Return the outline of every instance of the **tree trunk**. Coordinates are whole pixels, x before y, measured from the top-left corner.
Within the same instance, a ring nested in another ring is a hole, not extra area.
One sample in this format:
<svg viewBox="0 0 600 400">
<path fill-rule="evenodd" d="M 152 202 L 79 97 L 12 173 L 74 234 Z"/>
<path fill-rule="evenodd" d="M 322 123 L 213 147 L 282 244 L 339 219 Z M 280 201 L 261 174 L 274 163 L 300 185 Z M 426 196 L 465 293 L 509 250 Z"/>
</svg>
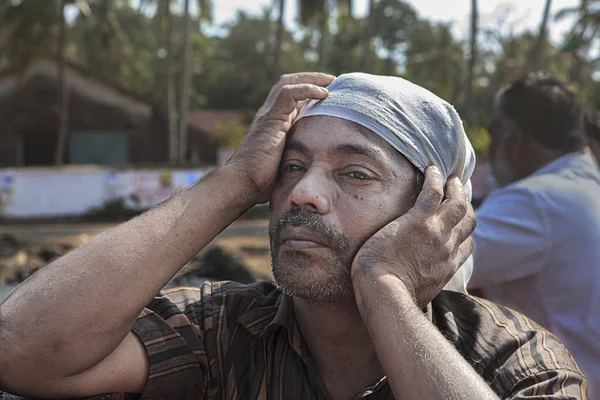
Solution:
<svg viewBox="0 0 600 400">
<path fill-rule="evenodd" d="M 69 108 L 69 90 L 66 72 L 65 50 L 66 44 L 67 25 L 64 14 L 67 0 L 61 0 L 58 12 L 59 13 L 60 27 L 58 39 L 57 66 L 57 79 L 59 90 L 59 116 L 58 131 L 55 156 L 55 165 L 63 165 L 65 157 L 65 150 L 68 132 Z"/>
<path fill-rule="evenodd" d="M 370 51 L 370 47 L 371 41 L 373 34 L 373 30 L 375 22 L 375 4 L 376 0 L 368 0 L 368 14 L 365 19 L 366 23 L 365 28 L 363 32 L 362 45 L 362 68 L 361 68 L 363 72 L 369 72 L 371 66 Z"/>
<path fill-rule="evenodd" d="M 590 71 L 586 71 L 586 63 L 589 62 L 589 43 L 586 43 L 586 36 L 585 34 L 587 30 L 589 21 L 588 10 L 588 0 L 581 0 L 580 9 L 580 19 L 581 21 L 577 35 L 577 37 L 584 46 L 585 54 L 580 54 L 584 52 L 576 51 L 572 53 L 573 61 L 570 76 L 579 89 L 579 99 L 580 103 L 584 103 L 586 96 L 586 90 L 589 76 L 585 76 L 587 72 L 592 73 Z M 589 37 L 593 38 L 596 34 L 593 34 Z"/>
<path fill-rule="evenodd" d="M 189 39 L 190 33 L 190 27 L 189 18 L 190 20 L 189 6 L 190 0 L 185 0 L 184 11 L 183 34 L 183 45 L 181 57 L 181 75 L 180 100 L 179 104 L 180 108 L 179 113 L 179 163 L 181 164 L 185 163 L 187 154 L 188 122 L 189 104 L 190 69 L 189 67 L 190 53 L 190 43 Z"/>
<path fill-rule="evenodd" d="M 478 7 L 477 0 L 471 0 L 471 10 L 470 43 L 470 57 L 468 61 L 468 66 L 466 88 L 465 111 L 465 119 L 467 128 L 471 126 L 473 119 L 473 88 L 475 76 L 475 68 L 477 60 L 478 47 L 477 43 L 478 29 Z"/>
<path fill-rule="evenodd" d="M 530 71 L 538 71 L 543 68 L 543 50 L 546 39 L 548 21 L 551 7 L 552 0 L 546 0 L 543 16 L 540 27 L 537 39 L 532 52 L 531 60 Z"/>
<path fill-rule="evenodd" d="M 317 49 L 318 59 L 316 67 L 317 71 L 321 72 L 325 64 L 325 46 L 328 34 L 328 24 L 329 20 L 328 15 L 328 4 L 327 0 L 322 0 L 322 8 L 321 12 L 319 16 L 319 28 L 320 36 Z"/>
<path fill-rule="evenodd" d="M 279 11 L 275 41 L 275 48 L 273 68 L 273 81 L 276 81 L 281 74 L 281 57 L 283 41 L 284 27 L 285 0 L 278 0 L 278 9 Z"/>
<path fill-rule="evenodd" d="M 178 148 L 178 129 L 177 120 L 176 97 L 175 79 L 173 67 L 173 24 L 171 10 L 171 0 L 163 0 L 164 14 L 167 22 L 165 36 L 165 42 L 166 52 L 165 63 L 166 105 L 168 129 L 169 147 L 169 163 L 176 164 L 178 160 L 179 149 Z"/>
</svg>

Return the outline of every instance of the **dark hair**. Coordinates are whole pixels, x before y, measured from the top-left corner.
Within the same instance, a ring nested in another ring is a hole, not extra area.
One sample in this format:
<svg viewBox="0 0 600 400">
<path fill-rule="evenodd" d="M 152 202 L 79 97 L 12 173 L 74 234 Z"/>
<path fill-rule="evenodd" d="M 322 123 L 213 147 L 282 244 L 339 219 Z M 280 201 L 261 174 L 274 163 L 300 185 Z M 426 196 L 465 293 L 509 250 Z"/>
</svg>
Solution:
<svg viewBox="0 0 600 400">
<path fill-rule="evenodd" d="M 590 138 L 600 141 L 600 114 L 594 110 L 590 109 L 583 114 L 582 121 L 583 129 L 586 135 Z"/>
<path fill-rule="evenodd" d="M 565 151 L 569 152 L 579 150 L 586 145 L 585 135 L 580 128 L 580 109 L 575 94 L 567 88 L 564 83 L 541 72 L 529 74 L 502 89 L 499 95 L 499 106 L 505 115 L 515 123 L 524 133 L 532 136 L 534 140 L 548 149 Z"/>
<path fill-rule="evenodd" d="M 420 171 L 417 167 L 411 164 L 412 165 L 415 172 L 415 178 L 416 176 L 415 185 L 415 192 L 412 199 L 416 201 L 417 198 L 421 192 L 424 184 L 424 173 Z"/>
</svg>

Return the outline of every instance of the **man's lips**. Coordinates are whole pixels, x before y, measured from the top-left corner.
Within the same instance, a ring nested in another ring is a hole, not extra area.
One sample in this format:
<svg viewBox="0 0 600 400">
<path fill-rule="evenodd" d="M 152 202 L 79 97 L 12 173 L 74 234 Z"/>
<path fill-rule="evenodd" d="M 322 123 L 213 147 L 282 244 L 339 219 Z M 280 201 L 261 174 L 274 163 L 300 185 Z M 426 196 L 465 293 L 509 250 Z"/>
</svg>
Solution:
<svg viewBox="0 0 600 400">
<path fill-rule="evenodd" d="M 321 237 L 313 232 L 302 229 L 294 228 L 287 228 L 282 231 L 281 240 L 282 245 L 291 249 L 298 250 L 317 248 L 329 247 L 326 241 Z"/>
</svg>

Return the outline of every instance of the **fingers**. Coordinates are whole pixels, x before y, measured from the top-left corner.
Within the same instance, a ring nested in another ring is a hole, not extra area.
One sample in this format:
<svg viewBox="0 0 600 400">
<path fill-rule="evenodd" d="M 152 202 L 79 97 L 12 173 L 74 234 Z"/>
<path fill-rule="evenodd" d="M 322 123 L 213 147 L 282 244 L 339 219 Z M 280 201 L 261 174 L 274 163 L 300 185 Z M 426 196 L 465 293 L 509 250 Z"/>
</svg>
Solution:
<svg viewBox="0 0 600 400">
<path fill-rule="evenodd" d="M 271 109 L 273 113 L 278 114 L 286 118 L 295 110 L 299 102 L 310 99 L 320 100 L 326 98 L 329 93 L 326 88 L 312 84 L 305 84 L 286 85 L 282 87 Z"/>
<path fill-rule="evenodd" d="M 459 246 L 456 257 L 457 263 L 459 269 L 467 260 L 473 252 L 474 246 L 473 238 L 469 237 Z"/>
<path fill-rule="evenodd" d="M 414 208 L 427 214 L 434 214 L 440 205 L 444 196 L 443 189 L 443 180 L 436 166 L 429 166 L 425 172 L 425 178 L 423 188 L 416 201 Z"/>
<path fill-rule="evenodd" d="M 437 213 L 442 222 L 447 229 L 453 229 L 465 216 L 469 210 L 469 208 L 472 208 L 465 194 L 463 183 L 455 176 L 453 176 L 448 179 L 446 186 L 445 199 L 440 206 Z"/>
<path fill-rule="evenodd" d="M 452 230 L 452 235 L 456 243 L 462 243 L 469 238 L 475 229 L 477 224 L 476 221 L 476 217 L 472 207 L 471 207 L 469 203 L 468 209 L 465 215 L 456 225 Z"/>
<path fill-rule="evenodd" d="M 317 72 L 303 72 L 301 73 L 287 74 L 282 76 L 279 81 L 277 85 L 280 86 L 301 84 L 306 83 L 315 85 L 320 86 L 327 86 L 332 83 L 336 76 Z"/>
<path fill-rule="evenodd" d="M 315 72 L 305 72 L 301 73 L 287 74 L 281 77 L 271 90 L 263 107 L 270 108 L 277 98 L 282 88 L 289 85 L 308 84 L 324 87 L 328 86 L 335 78 L 335 76 L 327 74 Z"/>
<path fill-rule="evenodd" d="M 335 78 L 335 76 L 327 74 L 315 72 L 303 72 L 301 73 L 287 74 L 282 76 L 276 84 L 274 85 L 261 109 L 265 111 L 271 109 L 280 97 L 281 93 L 286 87 L 302 85 L 312 85 L 323 88 L 332 83 Z M 307 97 L 304 99 L 311 99 L 315 97 Z M 325 97 L 317 97 L 317 99 L 321 99 Z"/>
</svg>

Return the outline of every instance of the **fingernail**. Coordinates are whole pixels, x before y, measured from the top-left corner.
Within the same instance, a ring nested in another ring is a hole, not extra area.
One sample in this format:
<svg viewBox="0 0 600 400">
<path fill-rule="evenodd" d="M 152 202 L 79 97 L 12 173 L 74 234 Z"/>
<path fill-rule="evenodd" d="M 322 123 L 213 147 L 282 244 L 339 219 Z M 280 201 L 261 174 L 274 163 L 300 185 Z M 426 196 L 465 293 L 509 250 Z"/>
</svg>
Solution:
<svg viewBox="0 0 600 400">
<path fill-rule="evenodd" d="M 329 93 L 330 92 L 326 89 L 328 88 L 320 87 L 319 86 L 319 90 L 320 90 L 325 93 Z"/>
<path fill-rule="evenodd" d="M 427 169 L 429 173 L 439 173 L 439 172 L 438 168 L 434 165 L 429 165 Z"/>
</svg>

